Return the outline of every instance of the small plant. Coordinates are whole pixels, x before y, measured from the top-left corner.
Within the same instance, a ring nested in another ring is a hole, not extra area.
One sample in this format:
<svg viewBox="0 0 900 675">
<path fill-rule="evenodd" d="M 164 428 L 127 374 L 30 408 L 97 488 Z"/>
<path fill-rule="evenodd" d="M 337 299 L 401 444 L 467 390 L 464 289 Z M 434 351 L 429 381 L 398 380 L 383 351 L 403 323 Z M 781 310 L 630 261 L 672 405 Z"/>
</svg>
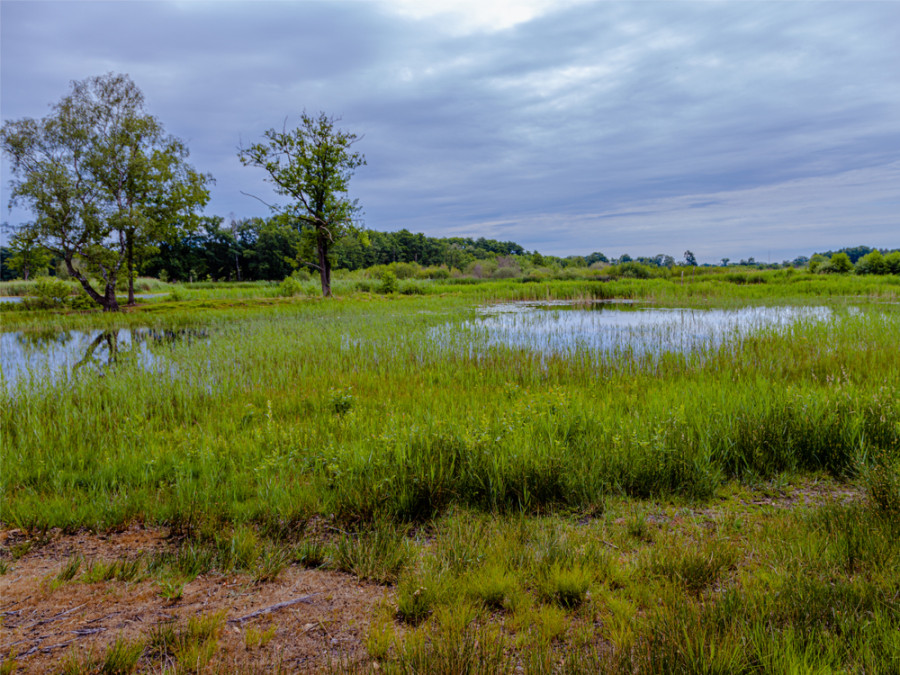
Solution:
<svg viewBox="0 0 900 675">
<path fill-rule="evenodd" d="M 333 389 L 329 390 L 329 408 L 334 414 L 343 415 L 349 412 L 353 406 L 355 400 L 352 392 L 352 388 L 349 387 L 344 389 Z"/>
<path fill-rule="evenodd" d="M 65 562 L 56 576 L 56 581 L 63 583 L 73 580 L 80 570 L 83 560 L 82 556 L 78 555 L 73 555 Z"/>
<path fill-rule="evenodd" d="M 468 586 L 470 595 L 479 600 L 490 610 L 502 610 L 511 608 L 521 591 L 514 576 L 499 566 L 489 566 L 474 572 Z"/>
<path fill-rule="evenodd" d="M 224 623 L 225 615 L 224 610 L 216 613 L 194 616 L 189 619 L 186 625 L 179 626 L 170 622 L 157 625 L 151 633 L 147 650 L 154 656 L 174 660 L 179 667 L 190 672 L 201 672 L 215 653 Z"/>
<path fill-rule="evenodd" d="M 0 576 L 7 574 L 11 569 L 11 565 L 9 561 L 5 559 L 0 558 Z"/>
<path fill-rule="evenodd" d="M 189 581 L 203 574 L 207 573 L 213 568 L 215 555 L 213 551 L 208 548 L 189 544 L 180 547 L 176 554 L 171 566 L 175 570 Z"/>
<path fill-rule="evenodd" d="M 254 627 L 248 628 L 244 634 L 244 642 L 246 650 L 251 650 L 257 647 L 265 647 L 275 635 L 278 627 L 273 623 L 265 630 L 261 630 Z"/>
<path fill-rule="evenodd" d="M 362 579 L 370 579 L 380 583 L 393 583 L 410 560 L 412 553 L 404 535 L 389 523 L 381 522 L 375 524 L 371 531 L 354 535 L 346 535 L 339 540 L 335 550 L 333 563 L 337 569 L 351 573 Z"/>
<path fill-rule="evenodd" d="M 293 562 L 307 568 L 317 568 L 324 565 L 328 556 L 328 547 L 320 541 L 307 540 L 301 543 L 295 550 L 293 556 Z"/>
<path fill-rule="evenodd" d="M 30 552 L 34 545 L 34 540 L 29 539 L 11 547 L 10 552 L 13 561 L 17 561 L 29 552 Z"/>
<path fill-rule="evenodd" d="M 627 533 L 632 537 L 638 540 L 645 541 L 649 541 L 650 537 L 647 521 L 645 514 L 634 510 L 626 519 L 625 525 Z"/>
<path fill-rule="evenodd" d="M 900 519 L 900 462 L 892 461 L 887 452 L 882 450 L 876 457 L 873 466 L 864 473 L 865 485 L 869 500 L 875 511 L 889 518 Z"/>
<path fill-rule="evenodd" d="M 284 550 L 273 548 L 266 548 L 257 560 L 253 569 L 253 582 L 259 584 L 274 581 L 288 564 L 288 555 Z"/>
<path fill-rule="evenodd" d="M 418 585 L 416 578 L 401 583 L 397 590 L 397 616 L 403 621 L 412 625 L 417 625 L 430 615 L 433 609 L 434 601 L 434 594 L 427 587 Z"/>
<path fill-rule="evenodd" d="M 176 602 L 183 597 L 184 583 L 179 581 L 164 580 L 160 584 L 159 596 L 170 602 Z"/>
<path fill-rule="evenodd" d="M 263 547 L 255 531 L 247 527 L 237 527 L 229 538 L 219 540 L 219 560 L 221 567 L 226 569 L 231 568 L 237 570 L 251 570 L 255 568 L 257 561 L 263 553 Z"/>
<path fill-rule="evenodd" d="M 376 660 L 382 660 L 387 656 L 391 646 L 395 640 L 395 633 L 392 618 L 389 611 L 380 610 L 376 615 L 370 625 L 366 634 L 365 643 L 366 649 L 370 657 Z"/>
<path fill-rule="evenodd" d="M 107 562 L 99 560 L 92 560 L 88 562 L 83 577 L 84 583 L 95 583 L 114 580 L 128 582 L 137 580 L 142 577 L 144 569 L 144 562 L 142 556 L 138 557 Z"/>
<path fill-rule="evenodd" d="M 287 276 L 281 283 L 278 288 L 278 295 L 285 297 L 291 297 L 303 294 L 303 285 L 299 280 L 292 276 Z"/>
<path fill-rule="evenodd" d="M 85 657 L 80 657 L 73 651 L 63 663 L 61 672 L 67 675 L 82 675 L 88 673 L 96 673 L 104 675 L 128 675 L 136 670 L 138 662 L 144 651 L 144 644 L 139 641 L 128 641 L 118 637 L 103 656 L 95 656 L 92 649 Z"/>
<path fill-rule="evenodd" d="M 668 546 L 660 545 L 651 552 L 650 568 L 653 573 L 679 583 L 692 593 L 698 593 L 715 583 L 723 573 L 734 565 L 738 558 L 738 550 L 731 544 L 715 539 L 698 544 L 691 542 L 682 545 Z"/>
<path fill-rule="evenodd" d="M 591 581 L 591 575 L 580 566 L 564 567 L 553 563 L 544 573 L 538 581 L 538 587 L 539 593 L 544 600 L 550 601 L 565 609 L 573 609 L 579 607 L 586 600 Z"/>
</svg>

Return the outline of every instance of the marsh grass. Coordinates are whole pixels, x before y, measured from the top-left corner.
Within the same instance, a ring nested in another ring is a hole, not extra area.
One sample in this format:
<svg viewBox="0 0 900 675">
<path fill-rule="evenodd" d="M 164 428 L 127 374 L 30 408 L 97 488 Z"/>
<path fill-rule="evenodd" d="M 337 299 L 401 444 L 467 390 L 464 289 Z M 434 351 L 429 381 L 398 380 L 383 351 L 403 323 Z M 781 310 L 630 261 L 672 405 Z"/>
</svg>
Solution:
<svg viewBox="0 0 900 675">
<path fill-rule="evenodd" d="M 139 661 L 145 649 L 144 644 L 140 641 L 129 641 L 118 637 L 103 655 L 95 655 L 92 649 L 87 655 L 79 657 L 76 652 L 72 651 L 62 660 L 60 672 L 66 675 L 87 675 L 96 673 L 103 675 L 127 675 L 137 670 Z"/>
<path fill-rule="evenodd" d="M 268 297 L 276 288 L 198 288 L 194 300 L 155 303 L 118 317 L 9 311 L 4 314 L 4 330 L 205 325 L 211 339 L 156 346 L 168 367 L 155 373 L 127 360 L 100 373 L 56 380 L 36 375 L 0 392 L 0 512 L 5 526 L 23 529 L 29 538 L 2 554 L 15 561 L 50 532 L 104 531 L 137 522 L 169 528 L 173 549 L 146 556 L 134 578 L 147 573 L 174 601 L 187 581 L 212 571 L 239 572 L 261 582 L 276 578 L 285 565 L 326 566 L 397 588 L 392 614 L 407 625 L 372 640 L 385 672 L 504 672 L 519 666 L 541 672 L 890 672 L 900 660 L 900 614 L 897 609 L 900 398 L 897 358 L 900 312 L 893 304 L 900 286 L 880 278 L 829 278 L 800 274 L 751 283 L 700 275 L 683 286 L 668 280 L 451 283 L 423 282 L 424 296 L 351 293 L 331 301 Z M 713 348 L 649 360 L 624 352 L 603 360 L 580 348 L 548 357 L 527 346 L 488 345 L 460 327 L 477 318 L 476 303 L 519 298 L 591 300 L 607 296 L 649 300 L 661 306 L 732 306 L 767 303 L 828 305 L 831 317 L 755 332 Z M 216 623 L 168 626 L 146 648 L 162 666 L 194 669 L 215 651 Z M 861 496 L 821 504 L 793 486 L 811 481 Z M 91 575 L 128 577 L 121 562 L 96 564 Z M 746 504 L 788 502 L 791 508 L 761 514 Z M 433 340 L 436 328 L 457 333 L 456 343 Z M 72 582 L 90 565 L 70 559 Z"/>
<path fill-rule="evenodd" d="M 336 569 L 350 573 L 363 580 L 368 579 L 381 583 L 393 583 L 400 573 L 409 563 L 412 553 L 410 544 L 400 529 L 387 522 L 375 523 L 371 530 L 343 535 L 338 541 L 334 549 L 332 564 Z"/>
<path fill-rule="evenodd" d="M 173 666 L 177 669 L 192 672 L 202 672 L 217 650 L 219 638 L 224 626 L 225 616 L 223 612 L 194 615 L 184 623 L 160 623 L 151 631 L 146 648 L 151 658 L 162 663 L 165 668 Z"/>
</svg>

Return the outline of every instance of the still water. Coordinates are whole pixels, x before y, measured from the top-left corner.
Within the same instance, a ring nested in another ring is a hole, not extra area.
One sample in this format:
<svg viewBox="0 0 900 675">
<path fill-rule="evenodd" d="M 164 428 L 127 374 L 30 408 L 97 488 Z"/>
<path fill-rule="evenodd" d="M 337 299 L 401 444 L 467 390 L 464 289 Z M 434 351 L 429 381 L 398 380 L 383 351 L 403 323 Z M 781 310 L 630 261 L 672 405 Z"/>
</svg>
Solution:
<svg viewBox="0 0 900 675">
<path fill-rule="evenodd" d="M 588 352 L 602 358 L 618 355 L 637 357 L 657 356 L 669 352 L 686 354 L 697 350 L 717 347 L 727 341 L 741 339 L 761 330 L 784 331 L 797 322 L 822 321 L 829 318 L 831 311 L 828 307 L 747 307 L 736 309 L 685 309 L 648 307 L 621 301 L 580 304 L 560 302 L 498 304 L 479 309 L 479 318 L 463 324 L 463 332 L 469 334 L 468 351 L 472 353 L 482 347 L 502 346 L 532 350 L 546 356 Z"/>
<path fill-rule="evenodd" d="M 38 379 L 67 377 L 87 372 L 103 372 L 118 363 L 133 361 L 146 370 L 165 369 L 164 357 L 159 354 L 158 347 L 209 336 L 206 330 L 180 330 L 136 328 L 86 331 L 38 332 L 8 332 L 0 334 L 0 372 L 8 388 L 14 388 L 16 384 L 34 377 Z"/>
</svg>

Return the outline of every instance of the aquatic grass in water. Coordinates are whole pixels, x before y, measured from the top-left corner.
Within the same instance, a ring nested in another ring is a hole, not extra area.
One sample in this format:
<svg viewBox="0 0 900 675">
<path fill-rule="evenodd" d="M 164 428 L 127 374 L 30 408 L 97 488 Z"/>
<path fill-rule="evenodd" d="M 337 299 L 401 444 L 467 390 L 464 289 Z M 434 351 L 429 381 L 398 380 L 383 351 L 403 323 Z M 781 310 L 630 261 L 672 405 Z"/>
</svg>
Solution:
<svg viewBox="0 0 900 675">
<path fill-rule="evenodd" d="M 657 358 L 664 353 L 685 353 L 713 350 L 727 341 L 740 340 L 760 330 L 784 330 L 798 322 L 819 322 L 829 318 L 831 311 L 828 307 L 747 307 L 739 309 L 711 309 L 653 308 L 615 301 L 571 304 L 561 301 L 541 303 L 509 303 L 480 308 L 481 319 L 464 323 L 461 334 L 456 326 L 447 331 L 435 330 L 437 341 L 451 340 L 468 346 L 469 355 L 473 355 L 494 346 L 533 350 L 545 356 L 578 356 L 591 353 L 594 364 L 601 358 L 608 360 Z"/>
<path fill-rule="evenodd" d="M 480 295 L 284 302 L 122 317 L 47 317 L 47 325 L 73 329 L 207 324 L 214 338 L 173 344 L 162 351 L 179 375 L 168 379 L 126 362 L 100 376 L 19 381 L 14 394 L 0 389 L 0 510 L 5 526 L 39 534 L 53 527 L 106 529 L 135 522 L 165 526 L 182 541 L 176 552 L 143 563 L 170 600 L 181 596 L 185 579 L 220 567 L 259 581 L 275 577 L 291 551 L 297 564 L 326 564 L 398 584 L 394 610 L 411 623 L 378 658 L 385 671 L 467 667 L 474 672 L 530 667 L 569 672 L 721 672 L 890 671 L 900 654 L 896 589 L 899 554 L 895 513 L 900 420 L 899 309 L 864 303 L 856 314 L 816 297 L 806 302 L 831 309 L 828 317 L 759 330 L 688 355 L 670 352 L 640 360 L 621 353 L 592 361 L 586 348 L 545 355 L 527 348 L 479 343 L 477 352 L 449 348 L 432 337 L 440 329 L 469 341 Z M 195 659 L 208 649 L 177 649 L 179 628 L 149 642 L 146 659 Z M 817 508 L 821 480 L 840 498 Z M 823 472 L 862 483 L 866 491 L 822 478 Z M 549 287 L 563 297 L 585 290 L 573 284 Z M 667 293 L 662 285 L 635 286 L 635 294 Z M 794 495 L 789 484 L 799 476 L 807 484 Z M 488 623 L 498 626 L 497 635 L 479 632 Z M 41 327 L 33 318 L 15 326 Z"/>
<path fill-rule="evenodd" d="M 164 361 L 160 360 L 160 347 L 169 346 L 176 342 L 208 338 L 208 331 L 204 329 L 165 329 L 136 328 L 122 329 L 21 332 L 17 331 L 0 333 L 0 377 L 9 389 L 15 390 L 20 382 L 43 380 L 62 381 L 84 373 L 101 374 L 111 367 L 131 363 L 142 369 L 162 375 L 168 373 Z"/>
<path fill-rule="evenodd" d="M 471 306 L 458 298 L 396 301 L 341 301 L 266 308 L 215 327 L 215 339 L 171 344 L 164 352 L 178 376 L 162 378 L 139 367 L 116 367 L 100 377 L 22 382 L 13 394 L 2 394 L 3 514 L 8 522 L 64 527 L 117 525 L 134 518 L 180 525 L 189 533 L 209 522 L 254 523 L 285 535 L 317 512 L 354 522 L 387 518 L 403 521 L 427 520 L 455 503 L 489 511 L 539 511 L 561 505 L 577 507 L 597 503 L 605 494 L 710 496 L 729 477 L 765 478 L 789 470 L 827 470 L 839 475 L 851 472 L 869 448 L 895 448 L 900 435 L 896 351 L 899 313 L 882 309 L 851 314 L 833 311 L 827 320 L 801 321 L 705 349 L 703 360 L 665 353 L 644 370 L 621 354 L 596 364 L 581 351 L 544 357 L 527 350 L 496 346 L 474 356 L 431 339 L 435 331 L 460 326 L 456 336 L 470 336 Z M 543 310 L 546 316 L 571 310 Z"/>
</svg>

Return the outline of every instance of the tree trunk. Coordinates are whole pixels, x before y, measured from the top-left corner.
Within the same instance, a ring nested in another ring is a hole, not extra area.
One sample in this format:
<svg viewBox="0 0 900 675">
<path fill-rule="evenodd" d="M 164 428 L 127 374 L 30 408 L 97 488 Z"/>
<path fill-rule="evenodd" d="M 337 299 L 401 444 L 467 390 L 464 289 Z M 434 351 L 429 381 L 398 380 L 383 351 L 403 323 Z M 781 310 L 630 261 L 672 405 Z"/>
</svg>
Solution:
<svg viewBox="0 0 900 675">
<path fill-rule="evenodd" d="M 73 265 L 71 258 L 66 258 L 65 263 L 68 271 L 71 276 L 77 279 L 89 297 L 99 304 L 103 308 L 103 312 L 120 311 L 115 294 L 116 277 L 114 275 L 107 281 L 103 296 L 97 292 L 91 285 L 88 279 L 79 271 Z"/>
<path fill-rule="evenodd" d="M 133 243 L 133 235 L 129 233 L 127 244 L 127 263 L 128 285 L 128 297 L 127 306 L 133 306 L 136 304 L 134 294 Z"/>
<path fill-rule="evenodd" d="M 330 281 L 330 265 L 327 254 L 327 241 L 324 236 L 320 234 L 317 238 L 318 259 L 319 265 L 320 277 L 323 297 L 332 297 Z"/>
</svg>

